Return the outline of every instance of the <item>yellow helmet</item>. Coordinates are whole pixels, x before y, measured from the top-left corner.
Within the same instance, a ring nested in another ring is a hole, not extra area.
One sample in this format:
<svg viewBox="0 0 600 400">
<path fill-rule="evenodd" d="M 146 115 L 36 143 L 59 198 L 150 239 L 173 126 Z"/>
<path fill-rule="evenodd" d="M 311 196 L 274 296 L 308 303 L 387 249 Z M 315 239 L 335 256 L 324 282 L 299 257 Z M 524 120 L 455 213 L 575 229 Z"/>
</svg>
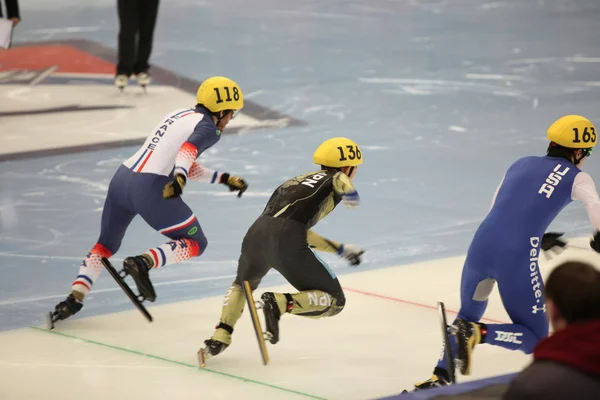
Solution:
<svg viewBox="0 0 600 400">
<path fill-rule="evenodd" d="M 551 141 L 561 146 L 568 148 L 590 148 L 595 146 L 597 142 L 597 136 L 595 128 L 591 121 L 582 116 L 576 115 L 566 115 L 555 121 L 547 130 L 547 138 Z"/>
<path fill-rule="evenodd" d="M 237 83 L 228 78 L 220 76 L 214 76 L 205 80 L 200 86 L 197 92 L 197 103 L 202 105 L 212 112 L 217 112 L 225 110 L 239 110 L 243 108 L 243 94 Z"/>
<path fill-rule="evenodd" d="M 323 142 L 316 150 L 313 155 L 314 164 L 330 167 L 339 168 L 347 166 L 356 166 L 363 163 L 362 154 L 358 145 L 353 141 L 347 138 L 341 137 L 336 137 Z"/>
</svg>

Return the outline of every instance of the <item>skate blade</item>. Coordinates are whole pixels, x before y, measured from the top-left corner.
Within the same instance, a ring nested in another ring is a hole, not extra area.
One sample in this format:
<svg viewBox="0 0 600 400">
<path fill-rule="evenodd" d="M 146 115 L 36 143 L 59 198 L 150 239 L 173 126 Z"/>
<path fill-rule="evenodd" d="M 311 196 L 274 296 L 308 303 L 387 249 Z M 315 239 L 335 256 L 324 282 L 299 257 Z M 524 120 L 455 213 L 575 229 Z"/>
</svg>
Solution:
<svg viewBox="0 0 600 400">
<path fill-rule="evenodd" d="M 263 360 L 263 364 L 266 365 L 270 362 L 269 355 L 261 325 L 254 299 L 253 300 L 252 291 L 250 285 L 248 281 L 243 281 L 242 287 L 248 306 L 252 320 L 253 325 L 259 346 L 259 349 Z"/>
<path fill-rule="evenodd" d="M 54 329 L 55 326 L 52 312 L 48 312 L 46 315 L 46 326 L 48 330 L 50 330 Z"/>
<path fill-rule="evenodd" d="M 139 299 L 123 279 L 122 277 L 112 265 L 107 258 L 103 257 L 102 256 L 101 261 L 105 268 L 137 308 L 150 323 L 154 320 L 151 315 L 146 309 L 142 303 L 144 301 Z"/>
<path fill-rule="evenodd" d="M 447 321 L 445 306 L 444 302 L 438 302 L 438 310 L 439 314 L 443 340 L 445 355 L 447 362 L 446 368 L 449 376 L 450 384 L 456 384 L 455 368 L 456 370 L 456 362 L 453 357 L 451 349 L 451 345 L 449 336 L 451 333 Z"/>
<path fill-rule="evenodd" d="M 209 354 L 205 353 L 204 349 L 200 349 L 198 352 L 197 357 L 198 355 L 198 361 L 201 368 L 205 368 L 206 364 L 206 360 L 211 356 Z"/>
</svg>

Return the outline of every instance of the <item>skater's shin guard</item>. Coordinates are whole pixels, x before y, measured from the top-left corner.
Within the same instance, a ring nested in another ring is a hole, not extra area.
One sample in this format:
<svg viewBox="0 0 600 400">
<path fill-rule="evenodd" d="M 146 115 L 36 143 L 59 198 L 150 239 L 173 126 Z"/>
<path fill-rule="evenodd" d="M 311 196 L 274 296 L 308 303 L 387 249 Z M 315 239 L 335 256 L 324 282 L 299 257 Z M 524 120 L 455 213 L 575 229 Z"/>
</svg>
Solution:
<svg viewBox="0 0 600 400">
<path fill-rule="evenodd" d="M 173 240 L 155 248 L 149 250 L 142 255 L 152 260 L 152 268 L 157 268 L 172 264 L 181 262 L 201 254 L 204 249 L 201 249 L 199 243 L 191 239 L 185 238 L 183 239 Z"/>
<path fill-rule="evenodd" d="M 339 314 L 342 310 L 345 304 L 345 299 L 342 297 L 338 298 L 333 296 L 328 293 L 318 290 L 311 290 L 307 291 L 303 291 L 293 294 L 287 294 L 275 293 L 276 298 L 281 314 L 286 313 L 317 319 L 324 317 L 330 317 Z"/>
<path fill-rule="evenodd" d="M 220 321 L 216 328 L 215 332 L 211 338 L 225 344 L 231 344 L 231 334 L 233 333 L 233 329 L 243 312 L 245 304 L 245 297 L 241 285 L 233 284 L 228 290 L 225 296 L 221 314 Z"/>
<path fill-rule="evenodd" d="M 101 261 L 102 256 L 108 258 L 112 256 L 112 254 L 109 250 L 99 243 L 97 243 L 86 256 L 81 265 L 76 279 L 72 285 L 72 292 L 78 301 L 82 301 L 90 291 L 94 283 L 99 276 L 103 268 Z"/>
</svg>

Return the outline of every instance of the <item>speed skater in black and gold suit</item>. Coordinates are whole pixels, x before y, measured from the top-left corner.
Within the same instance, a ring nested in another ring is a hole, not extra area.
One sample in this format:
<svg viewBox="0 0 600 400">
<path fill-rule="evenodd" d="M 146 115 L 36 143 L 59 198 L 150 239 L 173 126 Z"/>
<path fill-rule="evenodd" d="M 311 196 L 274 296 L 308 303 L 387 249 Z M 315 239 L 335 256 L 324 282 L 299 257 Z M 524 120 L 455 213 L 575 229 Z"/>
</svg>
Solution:
<svg viewBox="0 0 600 400">
<path fill-rule="evenodd" d="M 231 343 L 231 337 L 236 323 L 241 316 L 245 305 L 245 299 L 241 285 L 243 281 L 248 281 L 253 291 L 257 288 L 262 279 L 272 267 L 300 292 L 294 293 L 264 292 L 261 297 L 267 332 L 271 335 L 270 342 L 275 344 L 279 339 L 279 322 L 281 315 L 286 313 L 313 318 L 329 317 L 339 314 L 345 306 L 345 296 L 337 278 L 328 266 L 314 253 L 312 249 L 337 254 L 346 259 L 354 266 L 360 264 L 364 250 L 324 238 L 310 229 L 326 216 L 342 201 L 350 208 L 357 207 L 360 201 L 352 182 L 358 167 L 363 161 L 359 146 L 352 140 L 345 138 L 332 138 L 322 143 L 316 150 L 313 156 L 314 163 L 321 166 L 320 170 L 292 178 L 281 185 L 274 191 L 263 212 L 248 230 L 243 240 L 238 265 L 236 279 L 226 293 L 220 320 L 212 337 L 204 341 L 206 347 L 200 350 L 205 359 L 223 352 Z"/>
</svg>

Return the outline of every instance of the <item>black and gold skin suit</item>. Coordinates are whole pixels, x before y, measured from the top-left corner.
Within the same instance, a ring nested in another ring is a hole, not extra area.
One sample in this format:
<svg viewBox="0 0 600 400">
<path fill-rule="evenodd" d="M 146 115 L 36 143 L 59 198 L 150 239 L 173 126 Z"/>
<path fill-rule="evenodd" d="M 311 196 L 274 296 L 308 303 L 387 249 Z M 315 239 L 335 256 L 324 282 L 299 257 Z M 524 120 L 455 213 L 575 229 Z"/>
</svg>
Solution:
<svg viewBox="0 0 600 400">
<path fill-rule="evenodd" d="M 241 287 L 242 281 L 249 281 L 253 291 L 257 288 L 261 280 L 271 268 L 281 273 L 287 281 L 300 292 L 292 294 L 274 293 L 282 315 L 286 312 L 307 317 L 318 318 L 337 315 L 345 306 L 345 296 L 337 278 L 327 265 L 316 256 L 312 249 L 333 253 L 339 253 L 341 244 L 324 238 L 312 231 L 312 227 L 331 212 L 342 199 L 343 194 L 349 193 L 355 190 L 350 178 L 339 170 L 327 168 L 290 179 L 277 188 L 269 200 L 263 212 L 248 230 L 243 240 L 236 279 L 226 295 L 220 323 L 232 328 L 242 314 L 245 302 Z M 223 329 L 217 329 L 212 339 L 228 344 L 231 344 L 231 334 Z M 290 296 L 294 301 L 290 308 Z"/>
</svg>

